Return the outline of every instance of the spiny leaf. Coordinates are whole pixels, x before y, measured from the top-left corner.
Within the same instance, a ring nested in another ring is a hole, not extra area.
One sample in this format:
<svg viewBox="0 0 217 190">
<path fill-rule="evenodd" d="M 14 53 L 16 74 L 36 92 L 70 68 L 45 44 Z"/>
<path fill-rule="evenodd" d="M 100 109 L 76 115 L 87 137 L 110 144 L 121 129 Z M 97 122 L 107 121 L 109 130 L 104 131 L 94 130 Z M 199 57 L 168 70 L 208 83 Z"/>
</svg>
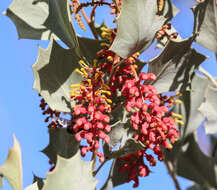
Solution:
<svg viewBox="0 0 217 190">
<path fill-rule="evenodd" d="M 37 184 L 37 182 L 36 182 L 31 185 L 25 188 L 24 190 L 40 190 Z"/>
<path fill-rule="evenodd" d="M 65 112 L 71 112 L 71 105 L 75 104 L 70 99 L 70 85 L 78 83 L 83 79 L 79 73 L 75 72 L 75 68 L 80 68 L 79 60 L 80 60 L 76 53 L 73 49 L 64 49 L 59 45 L 52 39 L 47 49 L 44 50 L 39 47 L 39 54 L 38 58 L 36 62 L 32 67 L 34 74 L 34 84 L 33 88 L 41 94 L 52 110 L 55 110 Z M 79 42 L 81 46 L 81 50 L 85 55 L 90 63 L 96 57 L 96 53 L 100 48 L 99 41 L 86 38 L 79 38 Z"/>
<path fill-rule="evenodd" d="M 203 186 L 201 186 L 197 184 L 196 184 L 192 186 L 187 188 L 187 190 L 216 190 L 214 188 Z"/>
<path fill-rule="evenodd" d="M 181 104 L 176 104 L 174 111 L 176 113 L 178 113 L 182 115 L 184 123 L 184 126 L 180 126 L 180 138 L 183 138 L 189 135 L 197 129 L 202 123 L 204 119 L 204 118 L 201 114 L 198 109 L 203 101 L 204 99 L 205 94 L 205 90 L 208 86 L 209 82 L 209 80 L 197 74 L 195 74 L 192 79 L 191 88 L 191 89 L 192 90 L 183 92 L 181 97 L 179 98 L 184 102 Z"/>
<path fill-rule="evenodd" d="M 14 190 L 22 190 L 22 168 L 21 153 L 21 149 L 19 144 L 15 136 L 14 137 L 14 144 L 13 148 L 10 148 L 9 151 L 7 159 L 4 164 L 0 167 L 0 174 L 4 176 L 7 180 L 13 189 Z"/>
<path fill-rule="evenodd" d="M 171 91 L 184 91 L 190 89 L 191 80 L 194 74 L 194 70 L 207 58 L 201 54 L 190 48 L 193 40 L 193 37 L 190 38 L 185 40 L 180 41 L 176 41 L 170 40 L 159 56 L 150 61 L 149 64 L 148 72 L 153 73 L 157 76 L 157 80 L 148 84 L 153 84 L 157 89 L 159 93 Z"/>
<path fill-rule="evenodd" d="M 166 18 L 162 16 L 161 17 L 156 15 L 157 11 L 157 0 L 123 0 L 122 4 L 122 8 L 120 16 L 118 20 L 118 28 L 117 35 L 110 49 L 123 58 L 126 58 L 130 56 L 135 52 L 147 49 L 154 39 L 155 33 L 159 30 L 166 20 Z"/>
<path fill-rule="evenodd" d="M 109 190 L 114 188 L 115 187 L 123 184 L 126 183 L 128 177 L 128 173 L 127 171 L 120 173 L 119 169 L 121 169 L 119 168 L 125 164 L 125 161 L 119 159 L 115 159 L 112 164 L 111 167 L 109 175 L 106 181 L 106 182 L 101 189 L 102 190 Z"/>
<path fill-rule="evenodd" d="M 127 132 L 127 129 L 125 128 L 123 123 L 120 122 L 118 123 L 114 126 L 112 128 L 109 134 L 108 134 L 110 138 L 109 144 L 105 143 L 104 142 L 103 148 L 105 157 L 108 157 L 106 156 L 110 153 L 110 149 L 111 151 L 113 147 L 114 148 L 117 144 L 118 143 L 120 142 L 123 137 Z"/>
<path fill-rule="evenodd" d="M 214 159 L 205 155 L 200 149 L 197 143 L 197 140 L 195 136 L 192 135 L 187 138 L 188 144 L 186 151 L 182 150 L 180 154 L 179 152 L 177 166 L 177 174 L 181 176 L 194 181 L 199 184 L 203 186 L 211 186 L 215 188 L 217 188 L 217 176 L 216 178 L 217 170 L 217 166 Z"/>
<path fill-rule="evenodd" d="M 216 54 L 217 52 L 217 11 L 216 0 L 205 0 L 204 2 L 200 3 L 194 8 L 193 7 L 194 19 L 194 33 L 198 33 L 198 35 L 196 38 L 196 42 L 197 42 L 210 50 L 215 52 Z"/>
<path fill-rule="evenodd" d="M 71 112 L 70 89 L 70 85 L 74 83 L 79 83 L 82 79 L 81 75 L 75 72 L 75 68 L 79 68 L 79 59 L 75 53 L 75 52 L 70 49 L 65 49 L 60 46 L 52 39 L 50 43 L 46 50 L 44 50 L 39 47 L 39 54 L 38 58 L 36 62 L 32 67 L 34 74 L 34 84 L 33 88 L 38 91 L 48 104 L 52 110 L 56 110 L 64 112 Z"/>
<path fill-rule="evenodd" d="M 132 138 L 128 139 L 127 140 L 124 145 L 124 146 L 120 148 L 121 149 L 115 151 L 111 151 L 104 156 L 109 159 L 113 158 L 117 158 L 122 157 L 128 155 L 132 153 L 135 153 L 137 151 L 145 148 L 144 144 L 143 144 L 139 141 L 137 141 Z"/>
<path fill-rule="evenodd" d="M 39 190 L 41 190 L 44 184 L 44 179 L 36 176 L 35 174 L 34 177 L 33 182 L 35 183 L 36 182 Z"/>
<path fill-rule="evenodd" d="M 122 134 L 120 140 L 119 138 L 120 144 L 119 150 L 111 152 L 111 150 L 109 153 L 109 151 L 111 147 L 107 148 L 107 153 L 104 148 L 104 153 L 107 158 L 115 158 L 111 166 L 109 175 L 105 183 L 101 189 L 102 190 L 108 190 L 113 188 L 119 185 L 123 184 L 127 182 L 128 174 L 128 172 L 126 171 L 122 173 L 120 173 L 120 167 L 124 165 L 127 162 L 118 158 L 135 152 L 140 149 L 144 149 L 144 145 L 140 142 L 136 142 L 133 138 L 132 140 L 133 133 L 134 132 L 129 129 L 128 130 L 122 131 Z M 113 140 L 112 137 L 111 135 L 111 140 Z M 116 130 L 119 131 L 120 129 Z"/>
<path fill-rule="evenodd" d="M 205 100 L 201 105 L 199 109 L 199 111 L 204 115 L 202 116 L 206 117 L 205 128 L 207 134 L 212 134 L 217 133 L 217 88 L 214 88 L 210 86 L 207 87 L 205 94 Z"/>
<path fill-rule="evenodd" d="M 44 25 L 60 38 L 69 48 L 71 48 L 75 49 L 76 52 L 80 57 L 79 44 L 72 24 L 72 20 L 70 11 L 69 2 L 68 0 L 49 0 L 49 13 L 48 17 L 45 22 Z"/>
<path fill-rule="evenodd" d="M 59 156 L 58 155 L 56 167 L 53 171 L 48 173 L 47 176 L 44 186 L 42 190 L 52 190 L 56 189 L 60 190 L 80 190 L 84 189 L 91 190 L 95 190 L 97 181 L 93 178 L 92 171 L 92 162 L 86 162 L 82 160 L 80 156 L 80 152 L 78 151 L 72 158 L 66 159 Z"/>
<path fill-rule="evenodd" d="M 48 145 L 42 152 L 46 154 L 50 160 L 54 163 L 56 163 L 57 159 L 57 155 L 59 155 L 62 157 L 66 158 L 70 158 L 77 153 L 79 147 L 79 143 L 76 140 L 74 136 L 68 133 L 66 129 L 60 128 L 62 129 L 49 129 L 49 143 Z"/>
<path fill-rule="evenodd" d="M 43 25 L 48 16 L 48 0 L 14 0 L 7 10 L 4 13 L 13 21 L 16 26 L 19 38 L 39 39 L 44 40 L 49 40 L 51 37 L 52 32 L 47 28 Z"/>
</svg>

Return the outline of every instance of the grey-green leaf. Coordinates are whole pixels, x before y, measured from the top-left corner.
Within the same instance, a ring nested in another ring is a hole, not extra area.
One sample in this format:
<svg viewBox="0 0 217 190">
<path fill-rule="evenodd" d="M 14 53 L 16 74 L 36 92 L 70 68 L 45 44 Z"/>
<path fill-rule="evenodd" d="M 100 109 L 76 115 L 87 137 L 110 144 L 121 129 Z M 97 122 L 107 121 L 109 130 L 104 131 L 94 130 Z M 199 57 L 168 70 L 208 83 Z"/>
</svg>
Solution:
<svg viewBox="0 0 217 190">
<path fill-rule="evenodd" d="M 95 190 L 97 181 L 94 178 L 92 174 L 92 162 L 86 162 L 81 159 L 80 155 L 80 151 L 78 151 L 74 156 L 68 159 L 58 156 L 57 161 L 56 167 L 53 171 L 48 173 L 42 190 L 52 190 L 56 189 L 60 190 Z"/>
<path fill-rule="evenodd" d="M 197 184 L 196 184 L 192 186 L 187 188 L 187 190 L 216 190 L 214 188 L 203 186 L 201 186 Z"/>
<path fill-rule="evenodd" d="M 202 123 L 204 119 L 202 115 L 198 110 L 200 106 L 204 99 L 205 94 L 205 90 L 208 86 L 209 82 L 206 78 L 197 74 L 195 74 L 192 79 L 191 88 L 191 89 L 192 90 L 183 92 L 181 97 L 179 98 L 184 102 L 181 104 L 177 104 L 175 107 L 174 112 L 177 113 L 181 114 L 183 116 L 184 126 L 180 126 L 180 137 L 183 138 L 189 135 L 197 129 Z"/>
<path fill-rule="evenodd" d="M 181 92 L 189 89 L 194 72 L 194 71 L 206 58 L 205 56 L 190 48 L 194 37 L 188 38 L 190 39 L 179 41 L 174 41 L 172 40 L 168 42 L 166 46 L 161 53 L 161 54 L 149 62 L 148 72 L 156 74 L 157 80 L 151 82 L 157 89 L 159 93 L 171 91 L 177 91 Z"/>
<path fill-rule="evenodd" d="M 201 105 L 199 109 L 199 111 L 204 115 L 202 116 L 206 117 L 205 128 L 206 133 L 208 134 L 212 134 L 217 133 L 217 88 L 214 88 L 210 86 L 207 87 L 205 94 L 205 100 Z"/>
<path fill-rule="evenodd" d="M 114 52 L 123 58 L 126 58 L 130 56 L 134 53 L 138 51 L 144 50 L 149 47 L 153 40 L 156 32 L 159 30 L 166 20 L 166 18 L 162 16 L 160 17 L 156 15 L 157 11 L 157 0 L 123 0 L 122 4 L 122 8 L 120 16 L 118 20 L 118 29 L 116 37 L 110 49 L 110 50 Z"/>
<path fill-rule="evenodd" d="M 128 172 L 124 172 L 120 173 L 119 168 L 120 170 L 120 167 L 124 165 L 126 162 L 122 160 L 118 159 L 115 159 L 112 164 L 111 167 L 109 175 L 106 181 L 106 182 L 101 189 L 102 190 L 109 190 L 114 188 L 115 187 L 123 184 L 126 183 L 128 176 Z"/>
<path fill-rule="evenodd" d="M 132 153 L 135 153 L 137 151 L 145 148 L 144 144 L 143 144 L 139 141 L 134 140 L 133 138 L 128 138 L 124 145 L 124 146 L 119 149 L 114 151 L 110 151 L 109 153 L 105 154 L 105 157 L 109 159 L 113 158 L 117 158 L 122 157 L 128 155 Z"/>
<path fill-rule="evenodd" d="M 187 140 L 189 144 L 186 150 L 181 152 L 178 157 L 177 170 L 178 175 L 194 181 L 195 182 L 203 186 L 211 186 L 215 188 L 217 188 L 217 176 L 216 178 L 217 166 L 213 158 L 206 156 L 200 149 L 197 143 L 197 141 L 196 137 L 192 135 L 193 136 L 189 136 Z"/>
<path fill-rule="evenodd" d="M 37 184 L 37 182 L 36 182 L 31 185 L 25 188 L 24 190 L 40 190 Z"/>
<path fill-rule="evenodd" d="M 216 1 L 214 0 L 206 0 L 202 3 L 200 3 L 194 8 L 193 9 L 195 21 L 194 22 L 194 32 L 197 33 L 198 33 L 198 36 L 196 38 L 196 42 L 197 42 L 210 50 L 215 52 L 216 54 L 217 52 L 217 10 Z"/>
<path fill-rule="evenodd" d="M 70 85 L 75 83 L 79 83 L 82 79 L 81 75 L 75 72 L 75 68 L 79 68 L 79 59 L 73 50 L 69 49 L 65 49 L 60 46 L 52 39 L 50 43 L 46 50 L 39 48 L 39 54 L 38 58 L 36 62 L 32 67 L 34 74 L 34 84 L 33 88 L 38 91 L 48 104 L 52 110 L 55 110 L 65 112 L 71 112 L 70 89 Z"/>
<path fill-rule="evenodd" d="M 46 154 L 50 160 L 54 163 L 56 163 L 57 159 L 57 155 L 59 155 L 64 158 L 70 158 L 76 154 L 79 148 L 79 144 L 78 142 L 73 135 L 69 134 L 65 128 L 60 128 L 62 129 L 49 129 L 49 143 L 48 145 L 42 152 Z"/>
<path fill-rule="evenodd" d="M 52 32 L 47 28 L 43 25 L 48 16 L 48 0 L 14 0 L 9 7 L 4 13 L 5 14 L 13 21 L 16 26 L 19 38 L 37 39 L 46 40 L 50 39 L 51 37 Z"/>
<path fill-rule="evenodd" d="M 0 175 L 6 178 L 9 183 L 13 189 L 14 190 L 22 190 L 22 166 L 21 149 L 19 143 L 14 135 L 14 143 L 13 148 L 10 148 L 9 151 L 7 158 L 7 159 L 5 162 L 1 167 L 0 165 Z M 0 178 L 2 178 L 1 176 Z"/>
<path fill-rule="evenodd" d="M 78 42 L 77 37 L 72 24 L 72 20 L 70 11 L 69 2 L 68 0 L 49 0 L 49 13 L 48 17 L 45 22 L 44 25 L 60 38 L 69 48 L 71 48 L 75 49 L 76 53 L 80 54 L 79 50 L 79 46 Z"/>
<path fill-rule="evenodd" d="M 71 105 L 75 104 L 70 99 L 70 85 L 78 83 L 83 79 L 79 73 L 75 72 L 75 68 L 80 68 L 79 62 L 80 58 L 79 57 L 74 49 L 65 49 L 58 45 L 57 42 L 52 39 L 47 49 L 44 50 L 39 47 L 39 53 L 38 58 L 36 62 L 33 66 L 34 78 L 34 84 L 33 88 L 41 94 L 52 110 L 55 110 L 65 112 L 71 112 Z M 86 38 L 79 38 L 80 45 L 82 54 L 85 55 L 87 60 L 91 63 L 96 56 L 97 51 L 99 51 L 100 47 L 100 41 Z"/>
</svg>

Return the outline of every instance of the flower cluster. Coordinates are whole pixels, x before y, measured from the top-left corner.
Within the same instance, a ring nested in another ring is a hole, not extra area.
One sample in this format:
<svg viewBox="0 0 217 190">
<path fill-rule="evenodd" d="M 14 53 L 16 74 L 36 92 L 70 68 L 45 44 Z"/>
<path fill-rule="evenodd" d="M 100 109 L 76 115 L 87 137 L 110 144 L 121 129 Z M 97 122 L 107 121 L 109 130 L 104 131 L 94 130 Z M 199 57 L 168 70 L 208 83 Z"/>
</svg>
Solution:
<svg viewBox="0 0 217 190">
<path fill-rule="evenodd" d="M 171 104 L 164 104 L 170 101 L 167 96 L 158 95 L 156 90 L 154 86 L 150 85 L 144 85 L 145 81 L 152 80 L 156 79 L 155 75 L 151 73 L 145 73 L 141 72 L 138 79 L 134 78 L 126 80 L 121 92 L 126 100 L 126 110 L 131 113 L 130 121 L 131 121 L 134 132 L 135 130 L 134 139 L 141 142 L 146 146 L 145 150 L 140 150 L 133 154 L 128 155 L 120 159 L 127 161 L 120 169 L 120 171 L 124 171 L 128 170 L 128 177 L 127 181 L 133 180 L 135 182 L 134 187 L 137 187 L 139 183 L 138 176 L 143 177 L 149 175 L 149 170 L 147 165 L 142 161 L 144 156 L 151 166 L 154 166 L 156 162 L 152 155 L 146 154 L 146 151 L 149 149 L 153 150 L 154 154 L 158 156 L 158 160 L 163 160 L 163 154 L 160 145 L 167 149 L 171 149 L 173 144 L 178 138 L 179 133 L 173 117 L 175 117 L 177 121 L 180 121 L 176 118 L 181 118 L 181 116 L 177 114 L 170 114 L 168 109 Z"/>
<path fill-rule="evenodd" d="M 90 146 L 80 146 L 82 156 L 83 155 L 84 157 L 89 150 L 99 156 L 101 162 L 105 161 L 102 153 L 98 152 L 100 145 L 99 140 L 102 139 L 108 144 L 111 138 L 106 134 L 110 132 L 111 128 L 109 125 L 110 119 L 108 113 L 112 110 L 110 105 L 111 101 L 108 97 L 111 93 L 108 86 L 104 82 L 103 78 L 103 74 L 96 66 L 96 59 L 94 62 L 94 68 L 89 68 L 82 60 L 81 63 L 86 67 L 79 70 L 77 68 L 77 72 L 81 74 L 85 79 L 79 84 L 75 84 L 71 85 L 72 89 L 71 94 L 71 98 L 77 101 L 77 102 L 74 108 L 74 112 L 75 124 L 73 127 L 74 132 L 76 132 L 75 138 L 79 141 L 84 138 Z"/>
<path fill-rule="evenodd" d="M 47 123 L 49 122 L 48 126 L 46 127 L 51 128 L 58 128 L 58 124 L 56 120 L 56 118 L 60 116 L 60 112 L 54 111 L 50 108 L 43 98 L 42 98 L 39 106 L 43 112 L 42 113 L 43 115 L 47 115 L 47 116 L 44 121 Z M 39 95 L 40 97 L 40 94 Z"/>
</svg>

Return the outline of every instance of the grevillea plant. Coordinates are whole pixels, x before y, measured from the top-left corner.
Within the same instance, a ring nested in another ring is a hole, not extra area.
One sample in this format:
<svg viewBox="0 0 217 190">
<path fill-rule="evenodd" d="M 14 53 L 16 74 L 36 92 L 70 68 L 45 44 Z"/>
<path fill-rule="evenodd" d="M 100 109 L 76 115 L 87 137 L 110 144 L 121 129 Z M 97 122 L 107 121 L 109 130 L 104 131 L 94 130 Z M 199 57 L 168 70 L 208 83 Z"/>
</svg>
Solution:
<svg viewBox="0 0 217 190">
<path fill-rule="evenodd" d="M 205 0 L 196 3 L 192 9 L 194 16 L 194 29 L 190 37 L 183 40 L 170 22 L 179 11 L 170 0 L 96 0 L 90 1 L 68 0 L 15 0 L 4 13 L 15 23 L 20 38 L 51 40 L 47 49 L 39 48 L 39 57 L 33 66 L 34 80 L 34 89 L 38 91 L 41 100 L 40 107 L 45 118 L 50 138 L 49 144 L 42 152 L 48 156 L 51 170 L 47 173 L 46 179 L 35 177 L 35 182 L 25 190 L 92 190 L 96 189 L 96 175 L 103 170 L 103 165 L 112 159 L 111 169 L 104 185 L 98 189 L 108 190 L 125 183 L 133 181 L 133 189 L 139 186 L 139 177 L 146 177 L 151 175 L 152 168 L 160 161 L 164 162 L 177 190 L 181 190 L 176 174 L 196 182 L 193 187 L 198 190 L 203 187 L 208 188 L 217 188 L 216 171 L 216 161 L 210 156 L 205 155 L 200 149 L 195 131 L 205 119 L 207 135 L 217 133 L 217 81 L 199 65 L 208 57 L 192 49 L 192 43 L 196 42 L 217 54 L 217 8 L 215 0 Z M 22 190 L 22 173 L 20 148 L 16 138 L 14 148 L 10 150 L 8 158 L 4 165 L 0 168 L 0 181 L 4 176 L 15 190 Z M 153 59 L 145 62 L 142 55 L 151 45 L 162 49 L 160 54 Z M 97 16 L 101 17 L 108 16 L 114 25 L 110 26 L 103 22 L 100 26 L 94 21 Z M 93 35 L 93 38 L 82 37 L 76 33 L 75 26 Z M 99 7 L 107 7 L 104 16 L 96 14 Z M 216 145 L 211 152 L 215 157 Z M 60 41 L 64 43 L 67 48 L 62 48 Z M 86 15 L 86 10 L 90 13 L 90 17 Z M 206 162 L 208 166 L 202 166 Z M 79 180 L 82 174 L 82 182 Z M 204 174 L 205 169 L 208 174 Z M 198 70 L 203 76 L 199 75 Z"/>
</svg>

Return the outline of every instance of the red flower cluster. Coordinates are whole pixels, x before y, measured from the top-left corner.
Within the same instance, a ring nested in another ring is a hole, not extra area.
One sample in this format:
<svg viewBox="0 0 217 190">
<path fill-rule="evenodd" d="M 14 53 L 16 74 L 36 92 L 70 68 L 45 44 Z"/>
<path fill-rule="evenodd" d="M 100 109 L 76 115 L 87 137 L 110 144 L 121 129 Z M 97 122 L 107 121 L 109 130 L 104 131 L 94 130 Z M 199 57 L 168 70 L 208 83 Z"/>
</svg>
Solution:
<svg viewBox="0 0 217 190">
<path fill-rule="evenodd" d="M 97 151 L 100 146 L 99 140 L 102 139 L 108 144 L 111 138 L 106 134 L 110 132 L 111 128 L 108 124 L 110 123 L 110 118 L 108 114 L 111 110 L 110 104 L 111 100 L 106 97 L 111 95 L 110 91 L 103 89 L 103 87 L 108 88 L 104 83 L 102 76 L 104 74 L 100 70 L 95 67 L 91 68 L 82 63 L 87 67 L 77 71 L 86 79 L 77 85 L 73 85 L 70 87 L 75 88 L 71 92 L 71 97 L 75 100 L 77 100 L 77 104 L 74 108 L 74 112 L 75 124 L 73 127 L 74 132 L 76 132 L 75 138 L 79 141 L 84 138 L 90 146 L 80 146 L 82 156 L 85 156 L 88 151 L 95 153 L 96 155 L 100 157 L 100 161 L 103 162 L 104 158 L 103 154 Z"/>
<path fill-rule="evenodd" d="M 127 162 L 120 168 L 120 171 L 125 171 L 129 169 L 129 173 L 127 181 L 133 180 L 135 182 L 134 187 L 137 187 L 139 183 L 138 176 L 143 177 L 149 175 L 149 170 L 147 166 L 143 161 L 143 157 L 146 157 L 147 161 L 149 161 L 150 165 L 154 166 L 156 163 L 155 159 L 150 155 L 146 154 L 146 150 L 151 149 L 157 155 L 159 160 L 163 160 L 163 155 L 161 150 L 160 145 L 170 150 L 172 147 L 171 143 L 174 143 L 178 138 L 179 133 L 177 127 L 173 118 L 169 116 L 168 106 L 165 106 L 165 97 L 157 95 L 157 92 L 154 86 L 141 84 L 145 81 L 150 80 L 155 80 L 155 75 L 151 73 L 146 73 L 141 72 L 137 81 L 135 78 L 126 80 L 121 91 L 126 100 L 126 110 L 132 114 L 130 118 L 132 124 L 132 128 L 135 130 L 134 139 L 142 142 L 146 146 L 145 150 L 140 150 L 133 154 L 120 158 Z"/>
</svg>

